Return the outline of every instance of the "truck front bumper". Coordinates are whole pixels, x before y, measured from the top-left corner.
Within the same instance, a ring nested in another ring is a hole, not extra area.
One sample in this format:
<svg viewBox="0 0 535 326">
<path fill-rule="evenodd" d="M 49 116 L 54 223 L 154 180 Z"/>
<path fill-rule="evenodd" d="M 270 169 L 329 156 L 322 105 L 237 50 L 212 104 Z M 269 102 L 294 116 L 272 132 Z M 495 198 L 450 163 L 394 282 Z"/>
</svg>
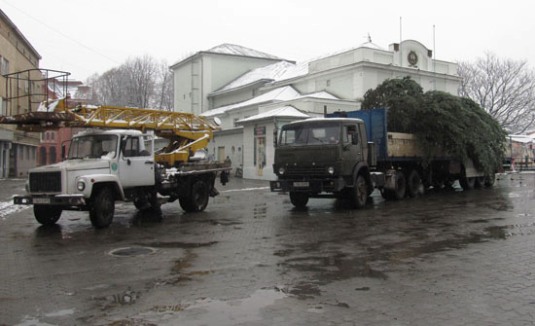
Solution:
<svg viewBox="0 0 535 326">
<path fill-rule="evenodd" d="M 335 179 L 319 179 L 297 180 L 284 180 L 270 181 L 270 188 L 272 192 L 297 192 L 320 193 L 325 192 L 329 193 L 338 192 L 345 188 L 347 184 L 343 178 L 337 178 Z"/>
<path fill-rule="evenodd" d="M 85 206 L 86 202 L 85 198 L 81 195 L 58 195 L 54 196 L 13 196 L 14 204 L 21 205 L 43 205 L 66 206 Z"/>
</svg>

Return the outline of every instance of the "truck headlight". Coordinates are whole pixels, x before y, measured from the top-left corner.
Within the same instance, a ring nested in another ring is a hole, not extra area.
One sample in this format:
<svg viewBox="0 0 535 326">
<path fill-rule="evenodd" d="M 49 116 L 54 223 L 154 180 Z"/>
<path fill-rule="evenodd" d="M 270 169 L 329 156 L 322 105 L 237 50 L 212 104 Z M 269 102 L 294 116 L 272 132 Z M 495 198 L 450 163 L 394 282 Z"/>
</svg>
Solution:
<svg viewBox="0 0 535 326">
<path fill-rule="evenodd" d="M 333 175 L 335 171 L 334 167 L 330 166 L 327 168 L 327 172 L 331 175 Z"/>
<path fill-rule="evenodd" d="M 278 171 L 279 175 L 284 175 L 285 171 L 285 168 L 284 167 L 280 167 Z"/>
<path fill-rule="evenodd" d="M 85 188 L 85 182 L 83 181 L 78 181 L 77 184 L 77 190 L 79 191 L 83 191 Z"/>
</svg>

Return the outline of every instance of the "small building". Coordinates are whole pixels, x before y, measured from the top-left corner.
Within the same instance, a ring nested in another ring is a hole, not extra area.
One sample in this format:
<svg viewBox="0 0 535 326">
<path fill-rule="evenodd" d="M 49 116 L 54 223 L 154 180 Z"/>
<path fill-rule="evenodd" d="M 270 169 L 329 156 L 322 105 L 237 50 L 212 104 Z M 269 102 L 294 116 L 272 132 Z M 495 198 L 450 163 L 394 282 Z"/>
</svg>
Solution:
<svg viewBox="0 0 535 326">
<path fill-rule="evenodd" d="M 528 135 L 509 135 L 507 141 L 505 157 L 504 168 L 514 171 L 526 169 L 531 169 L 535 168 L 535 137 Z"/>
<path fill-rule="evenodd" d="M 221 89 L 230 82 L 253 69 L 266 66 L 284 60 L 275 56 L 238 45 L 228 44 L 222 44 L 208 50 L 198 52 L 172 65 L 170 68 L 173 72 L 174 78 L 174 106 L 176 110 L 188 112 L 198 115 L 217 106 L 210 100 L 209 94 L 216 90 Z M 244 98 L 235 100 L 235 102 L 244 100 Z"/>
</svg>

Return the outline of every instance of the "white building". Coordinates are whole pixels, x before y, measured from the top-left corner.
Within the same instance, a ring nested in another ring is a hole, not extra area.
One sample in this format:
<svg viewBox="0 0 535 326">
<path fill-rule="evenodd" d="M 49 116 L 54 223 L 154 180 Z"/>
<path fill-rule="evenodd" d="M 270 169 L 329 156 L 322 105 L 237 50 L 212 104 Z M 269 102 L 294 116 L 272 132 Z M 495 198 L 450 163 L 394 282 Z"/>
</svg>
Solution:
<svg viewBox="0 0 535 326">
<path fill-rule="evenodd" d="M 283 59 L 258 51 L 230 44 L 222 44 L 206 51 L 201 51 L 176 63 L 170 67 L 174 74 L 174 107 L 178 110 L 190 112 L 198 115 L 216 106 L 210 104 L 208 95 L 214 91 L 225 87 L 228 83 L 251 70 L 260 67 L 266 66 L 276 62 L 282 61 Z M 244 100 L 244 98 L 238 98 L 234 100 Z"/>
<path fill-rule="evenodd" d="M 240 66 L 239 73 L 232 74 L 226 70 L 224 78 L 215 74 L 223 68 L 214 69 L 216 64 L 213 60 L 211 66 L 213 70 L 208 73 L 205 65 L 203 72 L 209 79 L 218 81 L 219 89 L 212 83 L 210 88 L 199 90 L 198 94 L 205 94 L 201 105 L 187 102 L 188 81 L 183 79 L 183 65 L 206 53 L 201 52 L 173 66 L 175 73 L 175 102 L 180 109 L 209 117 L 221 119 L 222 130 L 216 134 L 208 149 L 218 160 L 231 159 L 234 167 L 245 178 L 271 180 L 276 179 L 272 169 L 274 136 L 281 125 L 297 119 L 339 111 L 348 111 L 360 108 L 360 101 L 367 90 L 374 88 L 385 80 L 409 76 L 421 85 L 424 91 L 439 90 L 456 95 L 460 80 L 455 63 L 435 60 L 431 51 L 415 40 L 407 40 L 397 44 L 391 44 L 387 50 L 369 42 L 354 48 L 298 64 L 259 52 L 244 62 L 259 64 L 246 70 L 246 66 Z M 224 45 L 228 52 L 243 53 L 239 46 Z M 227 70 L 231 70 L 233 66 L 227 66 Z"/>
</svg>

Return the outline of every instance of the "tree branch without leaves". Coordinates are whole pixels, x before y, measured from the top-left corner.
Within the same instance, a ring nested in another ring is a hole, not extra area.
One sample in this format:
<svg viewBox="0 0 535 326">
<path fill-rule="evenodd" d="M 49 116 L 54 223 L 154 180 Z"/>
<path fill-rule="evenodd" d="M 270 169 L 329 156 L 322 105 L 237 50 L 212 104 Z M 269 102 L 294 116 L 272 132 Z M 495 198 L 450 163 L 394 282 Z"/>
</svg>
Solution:
<svg viewBox="0 0 535 326">
<path fill-rule="evenodd" d="M 528 66 L 526 61 L 518 61 L 497 58 L 494 54 L 487 53 L 485 57 L 477 59 L 475 63 L 463 62 L 458 63 L 458 73 L 462 80 L 459 90 L 459 96 L 468 97 L 477 103 L 499 122 L 503 128 L 513 133 L 521 133 L 534 128 L 535 118 L 535 74 Z"/>
</svg>

